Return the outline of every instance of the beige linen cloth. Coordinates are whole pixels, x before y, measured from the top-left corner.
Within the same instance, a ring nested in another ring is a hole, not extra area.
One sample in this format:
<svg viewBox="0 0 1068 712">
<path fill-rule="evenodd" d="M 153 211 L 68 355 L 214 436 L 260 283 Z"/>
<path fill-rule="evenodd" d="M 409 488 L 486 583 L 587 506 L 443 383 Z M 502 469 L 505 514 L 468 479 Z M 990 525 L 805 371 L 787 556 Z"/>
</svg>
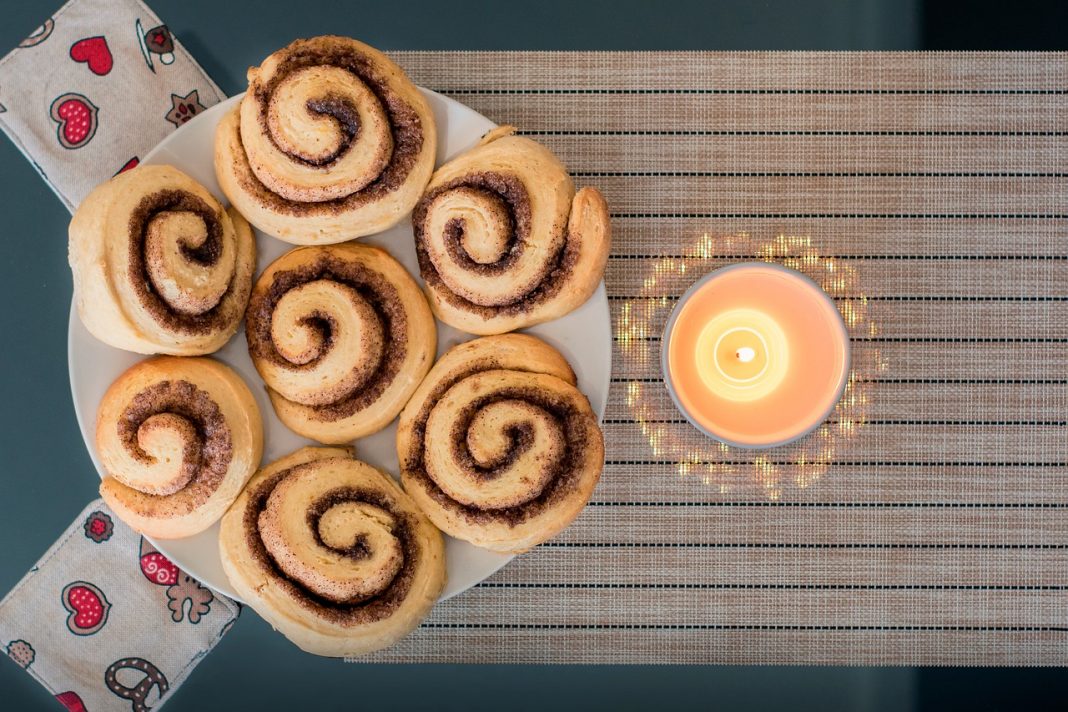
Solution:
<svg viewBox="0 0 1068 712">
<path fill-rule="evenodd" d="M 200 112 L 226 97 L 148 6 L 138 0 L 71 0 L 49 17 L 0 62 L 0 127 L 23 153 L 71 212 L 92 188 L 121 171 L 132 167 L 166 136 Z M 42 15 L 52 3 L 42 3 Z"/>
<path fill-rule="evenodd" d="M 26 576 L 0 602 L 0 640 L 7 657 L 25 670 L 52 693 L 60 704 L 75 712 L 107 710 L 143 712 L 161 707 L 234 623 L 241 612 L 238 604 L 207 589 L 160 554 L 150 543 L 121 522 L 100 499 L 90 503 Z"/>
</svg>

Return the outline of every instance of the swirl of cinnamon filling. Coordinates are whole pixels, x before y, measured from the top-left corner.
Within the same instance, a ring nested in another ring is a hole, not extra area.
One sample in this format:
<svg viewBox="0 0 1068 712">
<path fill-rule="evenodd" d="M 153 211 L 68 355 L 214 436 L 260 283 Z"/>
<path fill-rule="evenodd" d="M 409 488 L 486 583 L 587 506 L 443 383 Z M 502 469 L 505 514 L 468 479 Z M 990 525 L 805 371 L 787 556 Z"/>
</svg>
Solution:
<svg viewBox="0 0 1068 712">
<path fill-rule="evenodd" d="M 205 187 L 171 166 L 146 165 L 122 173 L 94 189 L 76 210 L 69 229 L 69 259 L 73 274 L 76 304 L 83 323 L 97 339 L 120 349 L 148 354 L 199 355 L 217 351 L 235 333 L 248 300 L 255 263 L 255 241 L 248 223 L 234 210 L 226 211 Z"/>
<path fill-rule="evenodd" d="M 397 440 L 403 487 L 435 524 L 446 533 L 482 547 L 503 552 L 522 552 L 556 535 L 576 518 L 589 499 L 602 471 L 604 455 L 603 436 L 587 399 L 575 386 L 575 376 L 559 352 L 534 337 L 516 334 L 480 338 L 450 349 L 434 366 L 401 414 Z"/>
<path fill-rule="evenodd" d="M 417 201 L 432 172 L 436 149 L 436 130 L 429 104 L 400 68 L 379 51 L 353 39 L 335 36 L 298 40 L 276 52 L 248 72 L 249 88 L 239 106 L 222 119 L 216 132 L 215 167 L 221 188 L 234 205 L 259 229 L 293 244 L 331 244 L 383 231 L 400 221 Z"/>
<path fill-rule="evenodd" d="M 514 127 L 505 126 L 488 133 L 477 146 L 436 170 L 424 195 L 412 213 L 419 264 L 436 315 L 447 324 L 473 334 L 499 334 L 557 318 L 579 307 L 593 294 L 602 278 L 610 245 L 610 223 L 606 202 L 595 188 L 576 190 L 562 163 L 546 148 L 532 140 L 512 135 Z"/>
<path fill-rule="evenodd" d="M 416 627 L 436 601 L 445 585 L 444 543 L 440 533 L 390 477 L 354 457 L 351 449 L 307 447 L 270 464 L 257 473 L 223 518 L 220 534 L 220 552 L 224 570 L 238 594 L 272 625 L 305 651 L 326 656 L 354 656 L 389 646 Z"/>
<path fill-rule="evenodd" d="M 260 412 L 247 386 L 233 370 L 209 358 L 156 357 L 136 364 L 111 385 L 99 406 L 96 431 L 97 452 L 106 475 L 100 486 L 100 494 L 119 517 L 137 531 L 158 538 L 180 538 L 201 532 L 219 519 L 260 463 L 263 439 Z"/>
<path fill-rule="evenodd" d="M 432 313 L 415 281 L 397 261 L 380 248 L 352 243 L 343 245 L 297 248 L 272 263 L 258 279 L 248 307 L 246 332 L 250 356 L 267 385 L 271 401 L 280 419 L 295 432 L 323 443 L 344 443 L 380 430 L 395 418 L 432 364 L 436 346 L 436 328 Z"/>
</svg>

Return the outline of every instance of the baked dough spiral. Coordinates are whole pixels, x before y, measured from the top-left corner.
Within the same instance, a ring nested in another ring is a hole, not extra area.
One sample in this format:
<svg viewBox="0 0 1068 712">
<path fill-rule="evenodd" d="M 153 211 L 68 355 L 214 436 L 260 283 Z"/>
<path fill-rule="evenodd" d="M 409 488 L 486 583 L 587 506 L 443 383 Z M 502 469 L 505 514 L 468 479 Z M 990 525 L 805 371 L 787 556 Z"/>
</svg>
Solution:
<svg viewBox="0 0 1068 712">
<path fill-rule="evenodd" d="M 99 486 L 102 497 L 120 518 L 137 531 L 157 538 L 181 538 L 201 532 L 220 518 L 259 465 L 263 446 L 261 414 L 246 384 L 227 366 L 208 358 L 157 357 L 137 363 L 112 384 L 99 406 L 96 431 L 97 452 L 106 475 Z"/>
<path fill-rule="evenodd" d="M 476 147 L 438 169 L 412 215 L 419 265 L 436 315 L 445 323 L 473 334 L 500 334 L 564 316 L 585 302 L 595 291 L 603 275 L 610 245 L 610 220 L 604 197 L 593 187 L 577 191 L 564 166 L 547 148 L 529 139 L 512 135 L 514 127 L 504 126 L 488 133 Z"/>
<path fill-rule="evenodd" d="M 399 222 L 414 206 L 432 173 L 436 152 L 436 129 L 429 104 L 400 68 L 382 53 L 356 40 L 333 35 L 295 41 L 248 71 L 249 88 L 239 107 L 223 118 L 216 132 L 215 169 L 223 192 L 252 224 L 275 237 L 296 244 L 330 244 L 380 232 Z"/>
<path fill-rule="evenodd" d="M 268 465 L 258 472 L 222 519 L 219 548 L 224 571 L 237 593 L 273 626 L 306 652 L 329 656 L 355 656 L 391 645 L 416 627 L 437 600 L 446 583 L 444 544 L 441 534 L 389 476 L 356 459 L 349 448 L 306 447 Z"/>
<path fill-rule="evenodd" d="M 511 334 L 481 338 L 454 347 L 437 362 L 401 414 L 396 440 L 404 488 L 440 530 L 495 552 L 522 552 L 552 537 L 577 517 L 589 499 L 602 471 L 604 456 L 603 436 L 587 398 L 575 388 L 575 375 L 561 354 L 545 343 L 528 335 Z"/>
<path fill-rule="evenodd" d="M 397 416 L 432 364 L 436 348 L 436 328 L 432 313 L 416 282 L 394 258 L 377 247 L 352 243 L 332 246 L 296 248 L 271 264 L 257 280 L 248 308 L 246 332 L 250 356 L 267 385 L 271 401 L 280 419 L 294 432 L 323 443 L 344 443 L 380 430 Z"/>
<path fill-rule="evenodd" d="M 255 241 L 248 223 L 234 210 L 225 210 L 208 190 L 173 166 L 147 165 L 123 172 L 94 189 L 78 207 L 69 226 L 69 261 L 73 273 L 76 304 L 83 324 L 97 339 L 117 348 L 144 354 L 201 355 L 218 350 L 235 333 L 247 303 L 255 265 Z"/>
</svg>

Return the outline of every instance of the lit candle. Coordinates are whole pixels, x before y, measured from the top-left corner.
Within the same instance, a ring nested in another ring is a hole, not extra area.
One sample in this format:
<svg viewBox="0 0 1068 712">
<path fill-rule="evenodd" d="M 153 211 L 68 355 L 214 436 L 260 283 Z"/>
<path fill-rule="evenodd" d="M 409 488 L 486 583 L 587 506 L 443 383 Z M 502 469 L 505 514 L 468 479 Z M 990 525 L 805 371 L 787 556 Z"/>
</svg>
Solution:
<svg viewBox="0 0 1068 712">
<path fill-rule="evenodd" d="M 678 408 L 694 426 L 717 440 L 740 447 L 763 448 L 786 444 L 811 432 L 830 414 L 845 388 L 849 369 L 849 341 L 845 325 L 833 302 L 814 282 L 798 272 L 770 263 L 743 263 L 716 270 L 697 282 L 678 302 L 664 331 L 663 364 L 666 385 Z"/>
</svg>

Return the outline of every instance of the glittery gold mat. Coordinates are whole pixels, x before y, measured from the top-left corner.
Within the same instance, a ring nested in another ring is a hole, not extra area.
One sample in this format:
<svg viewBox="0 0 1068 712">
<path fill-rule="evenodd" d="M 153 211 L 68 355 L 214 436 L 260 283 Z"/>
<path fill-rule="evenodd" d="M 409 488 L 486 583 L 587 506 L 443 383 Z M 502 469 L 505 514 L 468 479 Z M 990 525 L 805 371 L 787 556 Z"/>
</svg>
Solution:
<svg viewBox="0 0 1068 712">
<path fill-rule="evenodd" d="M 1068 664 L 1068 168 L 1068 55 L 980 53 L 401 53 L 393 55 L 417 80 L 547 144 L 564 159 L 578 182 L 604 191 L 614 216 L 614 245 L 606 276 L 615 336 L 613 387 L 605 423 L 608 464 L 590 507 L 564 535 L 513 562 L 490 580 L 441 606 L 408 640 L 376 657 L 382 661 L 905 664 Z M 705 272 L 735 260 L 776 261 L 808 274 L 832 294 L 852 334 L 854 364 L 846 396 L 822 429 L 797 445 L 756 453 L 711 444 L 680 418 L 659 379 L 659 338 L 674 299 Z"/>
</svg>

